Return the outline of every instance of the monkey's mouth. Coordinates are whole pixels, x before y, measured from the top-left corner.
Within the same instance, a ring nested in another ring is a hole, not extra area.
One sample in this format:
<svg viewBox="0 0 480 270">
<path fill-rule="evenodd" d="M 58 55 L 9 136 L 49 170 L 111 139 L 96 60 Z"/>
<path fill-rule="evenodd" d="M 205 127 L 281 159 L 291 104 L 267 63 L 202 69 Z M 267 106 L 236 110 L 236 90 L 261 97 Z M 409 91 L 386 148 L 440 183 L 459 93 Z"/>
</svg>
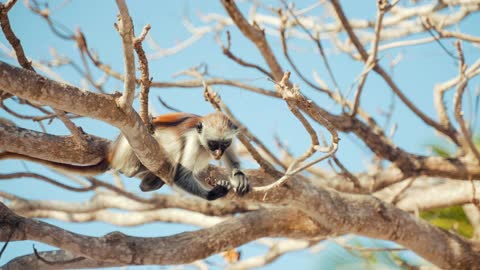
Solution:
<svg viewBox="0 0 480 270">
<path fill-rule="evenodd" d="M 216 160 L 218 160 L 222 157 L 223 153 L 223 151 L 219 149 L 215 150 L 211 152 L 212 157 Z"/>
</svg>

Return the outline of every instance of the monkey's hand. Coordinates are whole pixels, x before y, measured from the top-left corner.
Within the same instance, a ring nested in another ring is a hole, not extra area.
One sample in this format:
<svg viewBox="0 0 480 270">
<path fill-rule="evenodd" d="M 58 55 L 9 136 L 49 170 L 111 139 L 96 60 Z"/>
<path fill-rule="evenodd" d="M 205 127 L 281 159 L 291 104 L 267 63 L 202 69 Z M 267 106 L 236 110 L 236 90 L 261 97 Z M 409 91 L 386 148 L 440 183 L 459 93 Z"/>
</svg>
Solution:
<svg viewBox="0 0 480 270">
<path fill-rule="evenodd" d="M 232 171 L 232 175 L 230 179 L 230 182 L 234 190 L 237 194 L 241 196 L 247 193 L 250 189 L 250 187 L 248 179 L 243 172 L 238 169 L 235 169 Z"/>
<path fill-rule="evenodd" d="M 219 198 L 224 197 L 228 192 L 230 188 L 230 183 L 227 181 L 224 180 L 217 182 L 213 189 L 212 189 L 208 192 L 207 199 L 208 200 L 215 200 Z"/>
</svg>

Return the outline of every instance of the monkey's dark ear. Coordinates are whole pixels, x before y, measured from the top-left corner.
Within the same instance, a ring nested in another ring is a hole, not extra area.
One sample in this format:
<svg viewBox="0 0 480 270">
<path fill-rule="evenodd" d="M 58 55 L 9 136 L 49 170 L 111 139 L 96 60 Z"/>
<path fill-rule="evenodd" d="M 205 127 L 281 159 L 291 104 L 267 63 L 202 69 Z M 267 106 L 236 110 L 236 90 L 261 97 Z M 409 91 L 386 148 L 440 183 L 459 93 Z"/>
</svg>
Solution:
<svg viewBox="0 0 480 270">
<path fill-rule="evenodd" d="M 196 126 L 197 132 L 200 134 L 202 132 L 203 126 L 202 122 L 198 122 Z"/>
</svg>

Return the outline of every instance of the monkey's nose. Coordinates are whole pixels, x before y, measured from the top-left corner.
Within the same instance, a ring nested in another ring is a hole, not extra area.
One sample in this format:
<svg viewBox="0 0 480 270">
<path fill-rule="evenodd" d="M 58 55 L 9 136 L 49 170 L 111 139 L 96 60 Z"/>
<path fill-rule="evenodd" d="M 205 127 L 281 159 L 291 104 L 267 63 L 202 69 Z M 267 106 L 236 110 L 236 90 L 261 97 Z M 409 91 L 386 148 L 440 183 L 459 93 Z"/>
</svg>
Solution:
<svg viewBox="0 0 480 270">
<path fill-rule="evenodd" d="M 223 151 L 219 149 L 218 149 L 214 151 L 213 152 L 213 156 L 215 160 L 219 160 L 222 156 L 223 155 Z"/>
</svg>

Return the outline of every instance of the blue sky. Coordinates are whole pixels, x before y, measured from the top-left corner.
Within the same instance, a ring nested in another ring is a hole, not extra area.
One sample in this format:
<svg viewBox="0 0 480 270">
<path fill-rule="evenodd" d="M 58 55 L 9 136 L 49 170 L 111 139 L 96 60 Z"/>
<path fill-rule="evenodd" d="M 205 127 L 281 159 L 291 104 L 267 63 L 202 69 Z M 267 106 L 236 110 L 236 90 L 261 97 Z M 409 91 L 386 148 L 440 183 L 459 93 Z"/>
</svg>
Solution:
<svg viewBox="0 0 480 270">
<path fill-rule="evenodd" d="M 283 101 L 225 86 L 215 86 L 216 90 L 240 120 L 271 149 L 275 149 L 273 134 L 279 134 L 295 154 L 299 154 L 307 148 L 310 140 L 303 128 L 291 114 Z M 456 62 L 445 54 L 438 44 L 431 44 L 386 51 L 379 54 L 382 64 L 387 67 L 390 60 L 401 54 L 403 59 L 394 71 L 394 80 L 404 92 L 421 110 L 430 115 L 434 114 L 432 95 L 434 85 L 456 76 L 458 72 Z M 123 71 L 123 62 L 121 41 L 112 24 L 116 21 L 117 9 L 114 1 L 72 1 L 63 6 L 64 1 L 49 1 L 53 12 L 51 17 L 71 31 L 80 28 L 87 38 L 89 48 L 94 49 L 102 61 L 112 66 L 114 70 Z M 149 34 L 163 48 L 172 46 L 191 36 L 181 22 L 186 14 L 195 25 L 203 25 L 196 15 L 211 13 L 226 14 L 218 1 L 144 1 L 127 1 L 137 34 L 147 22 L 153 26 Z M 263 75 L 240 67 L 224 57 L 211 33 L 179 54 L 150 61 L 150 74 L 154 80 L 169 81 L 176 72 L 207 62 L 210 74 L 214 76 L 247 80 L 253 84 L 272 90 L 272 84 Z M 33 14 L 19 1 L 9 15 L 13 29 L 22 42 L 27 56 L 35 60 L 51 60 L 50 51 L 54 47 L 59 55 L 67 55 L 80 64 L 81 60 L 76 46 L 73 42 L 60 39 L 51 33 L 46 23 Z M 399 126 L 393 141 L 401 147 L 414 153 L 427 154 L 426 144 L 442 141 L 396 98 L 393 120 Z M 185 226 L 157 223 L 131 228 L 118 228 L 102 223 L 70 224 L 52 220 L 46 221 L 79 233 L 99 236 L 116 229 L 131 235 L 152 236 L 168 235 L 196 228 Z M 161 113 L 168 112 L 156 100 L 157 95 L 173 107 L 199 114 L 211 112 L 211 106 L 202 98 L 202 89 L 152 89 L 150 97 L 156 112 Z M 67 192 L 31 179 L 23 179 L 12 181 L 0 181 L 0 189 L 32 199 L 51 199 L 73 201 L 83 201 L 92 195 Z M 362 105 L 381 125 L 386 121 L 378 112 L 387 109 L 392 99 L 392 92 L 378 75 L 370 74 L 362 98 Z M 341 134 L 341 142 L 337 157 L 352 171 L 365 171 L 372 156 L 362 142 L 351 135 Z M 265 269 L 276 269 L 286 266 L 316 269 L 319 264 L 330 265 L 333 255 L 349 257 L 335 248 L 329 248 L 314 255 L 306 251 L 285 256 Z M 325 45 L 332 68 L 343 92 L 347 92 L 362 70 L 363 65 L 351 61 L 349 57 L 336 53 L 327 41 Z M 310 78 L 313 70 L 327 78 L 321 59 L 310 42 L 290 42 L 295 61 Z M 255 47 L 232 26 L 228 28 L 232 33 L 232 50 L 244 59 L 266 66 Z M 375 1 L 359 1 L 350 0 L 342 2 L 348 16 L 360 19 L 375 18 Z M 87 119 L 80 119 L 76 121 L 86 132 L 114 140 L 119 131 L 99 121 Z M 29 170 L 53 176 L 52 172 L 34 164 L 15 161 L 1 161 L 0 172 L 12 172 Z M 0 266 L 15 256 L 31 253 L 31 241 L 10 244 L 0 261 Z M 332 102 L 303 84 L 294 74 L 291 80 L 300 86 L 302 92 L 323 107 L 329 109 L 333 108 Z M 473 14 L 459 27 L 462 31 L 478 35 L 479 15 Z M 81 77 L 70 67 L 55 69 L 64 79 L 73 84 L 80 85 Z M 282 54 L 278 37 L 269 36 L 269 42 L 284 68 L 290 69 Z M 55 121 L 46 128 L 50 133 L 62 135 L 69 134 L 60 122 Z M 464 46 L 468 65 L 480 56 L 477 47 Z M 38 125 L 15 119 L 1 110 L 0 116 L 13 120 L 22 127 L 39 130 Z M 264 249 L 255 244 L 240 248 L 246 257 L 251 256 Z M 120 81 L 109 79 L 105 89 L 122 91 L 123 85 Z M 7 100 L 7 105 L 25 114 L 36 113 L 26 107 Z M 127 178 L 125 182 L 131 191 L 137 191 L 137 180 Z M 316 1 L 297 1 L 297 7 L 305 7 Z M 444 44 L 454 53 L 453 40 L 443 40 Z M 279 1 L 264 1 L 268 5 L 279 6 Z M 323 15 L 323 9 L 316 9 L 311 15 Z M 446 96 L 450 101 L 448 108 L 452 108 L 452 92 Z M 90 66 L 96 79 L 102 75 Z M 471 92 L 478 83 L 476 78 L 469 88 Z M 2 61 L 16 62 L 1 54 Z M 248 12 L 247 5 L 240 5 L 244 12 Z M 112 181 L 108 174 L 101 179 Z M 147 53 L 153 50 L 145 43 Z M 46 248 L 41 244 L 35 244 L 39 249 Z M 7 44 L 2 34 L 0 41 Z M 316 130 L 324 130 L 317 125 Z"/>
</svg>

